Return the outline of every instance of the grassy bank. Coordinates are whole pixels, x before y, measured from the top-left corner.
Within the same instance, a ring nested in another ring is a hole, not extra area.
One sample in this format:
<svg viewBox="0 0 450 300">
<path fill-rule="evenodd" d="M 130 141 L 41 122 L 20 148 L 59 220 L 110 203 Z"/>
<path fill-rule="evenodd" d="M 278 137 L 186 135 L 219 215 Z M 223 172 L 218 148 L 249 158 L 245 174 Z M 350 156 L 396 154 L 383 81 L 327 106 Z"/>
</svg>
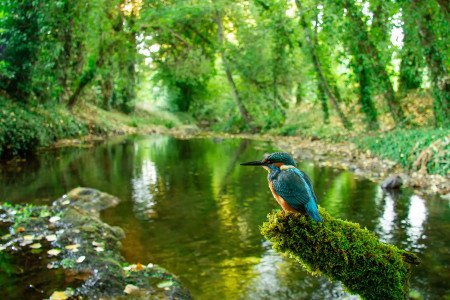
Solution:
<svg viewBox="0 0 450 300">
<path fill-rule="evenodd" d="M 15 156 L 25 156 L 35 152 L 38 148 L 50 146 L 60 140 L 78 138 L 89 134 L 96 135 L 123 134 L 141 132 L 161 131 L 182 126 L 192 121 L 185 115 L 177 115 L 166 112 L 150 111 L 138 108 L 133 113 L 127 114 L 113 110 L 107 111 L 90 104 L 82 104 L 70 112 L 65 106 L 45 105 L 26 106 L 18 103 L 0 99 L 0 158 L 11 158 Z"/>
<path fill-rule="evenodd" d="M 369 150 L 378 156 L 398 162 L 404 168 L 411 171 L 420 171 L 432 174 L 448 175 L 450 171 L 450 141 L 449 130 L 442 129 L 423 128 L 419 129 L 400 129 L 382 133 L 376 133 L 369 135 L 361 135 L 351 139 L 360 149 Z"/>
<path fill-rule="evenodd" d="M 60 140 L 76 138 L 90 134 L 97 135 L 124 134 L 154 132 L 165 132 L 169 129 L 179 128 L 196 122 L 187 114 L 178 114 L 162 111 L 152 110 L 138 105 L 133 113 L 127 114 L 113 110 L 107 111 L 91 104 L 80 104 L 71 113 L 63 106 L 51 106 L 39 105 L 30 107 L 4 100 L 0 104 L 0 158 L 8 158 L 18 155 L 26 155 L 35 151 L 41 147 L 47 147 Z M 366 132 L 361 124 L 355 123 L 353 130 L 347 130 L 340 126 L 339 121 L 332 116 L 330 123 L 320 122 L 320 114 L 295 111 L 289 115 L 284 127 L 266 132 L 271 135 L 300 136 L 306 139 L 315 138 L 321 139 L 331 143 L 340 142 L 350 142 L 356 144 L 363 151 L 369 150 L 374 154 L 382 158 L 386 158 L 396 162 L 408 171 L 419 171 L 431 174 L 447 175 L 450 171 L 450 141 L 448 129 L 437 129 L 425 127 L 419 128 L 405 128 L 381 132 Z"/>
<path fill-rule="evenodd" d="M 392 126 L 389 122 L 385 122 L 386 125 L 379 131 L 367 131 L 363 123 L 357 120 L 353 120 L 353 128 L 349 130 L 345 129 L 340 123 L 339 119 L 333 114 L 331 114 L 329 123 L 324 123 L 320 112 L 310 109 L 305 111 L 304 109 L 299 109 L 289 114 L 286 122 L 283 127 L 269 132 L 274 135 L 293 136 L 300 136 L 306 139 L 314 138 L 324 140 L 331 143 L 342 142 L 347 142 L 354 143 L 360 150 L 365 151 L 369 150 L 373 154 L 379 157 L 391 160 L 397 163 L 407 171 L 420 171 L 424 173 L 433 174 L 448 175 L 450 171 L 450 130 L 447 128 L 434 128 L 430 126 L 405 127 L 391 130 Z M 420 120 L 416 118 L 414 124 L 420 124 Z"/>
<path fill-rule="evenodd" d="M 58 106 L 49 107 L 42 105 L 31 107 L 3 100 L 0 100 L 0 157 L 5 158 L 9 158 L 18 155 L 23 155 L 31 153 L 39 147 L 48 146 L 55 142 L 56 140 L 77 137 L 88 133 L 88 129 L 87 125 L 76 118 L 63 108 Z"/>
</svg>

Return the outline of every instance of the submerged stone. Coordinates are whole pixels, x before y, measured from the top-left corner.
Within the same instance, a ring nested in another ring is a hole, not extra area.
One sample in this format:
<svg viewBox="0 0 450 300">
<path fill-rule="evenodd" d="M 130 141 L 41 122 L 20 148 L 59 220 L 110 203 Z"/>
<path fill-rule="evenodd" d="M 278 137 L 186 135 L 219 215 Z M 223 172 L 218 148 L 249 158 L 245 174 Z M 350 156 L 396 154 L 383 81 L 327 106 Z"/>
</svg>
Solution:
<svg viewBox="0 0 450 300">
<path fill-rule="evenodd" d="M 157 266 L 150 268 L 142 266 L 129 271 L 123 270 L 127 263 L 121 254 L 121 241 L 125 236 L 124 231 L 118 227 L 111 226 L 101 221 L 99 214 L 101 210 L 119 204 L 118 198 L 96 190 L 87 188 L 77 188 L 55 201 L 51 207 L 43 206 L 20 206 L 4 205 L 0 206 L 1 222 L 9 222 L 11 235 L 0 245 L 3 250 L 15 255 L 15 251 L 24 240 L 33 243 L 32 237 L 47 237 L 41 239 L 41 243 L 36 243 L 28 247 L 18 248 L 24 253 L 30 252 L 31 248 L 43 248 L 39 258 L 43 263 L 38 272 L 56 272 L 64 268 L 65 285 L 44 293 L 49 297 L 53 292 L 63 290 L 72 283 L 73 297 L 84 297 L 89 299 L 119 297 L 125 296 L 126 286 L 136 286 L 140 292 L 135 295 L 146 299 L 150 298 L 167 299 L 190 299 L 190 295 L 174 275 Z"/>
</svg>

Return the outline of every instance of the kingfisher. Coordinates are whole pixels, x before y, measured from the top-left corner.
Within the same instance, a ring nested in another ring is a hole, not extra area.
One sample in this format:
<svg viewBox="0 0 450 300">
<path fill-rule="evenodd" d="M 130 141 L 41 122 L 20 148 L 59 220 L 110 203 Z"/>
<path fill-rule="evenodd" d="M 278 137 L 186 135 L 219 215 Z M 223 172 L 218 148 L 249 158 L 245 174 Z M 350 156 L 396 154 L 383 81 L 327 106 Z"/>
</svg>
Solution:
<svg viewBox="0 0 450 300">
<path fill-rule="evenodd" d="M 302 171 L 298 169 L 296 164 L 292 157 L 287 153 L 283 152 L 276 152 L 270 154 L 260 161 L 253 161 L 239 164 L 245 166 L 261 166 L 269 172 L 267 179 L 271 191 L 274 197 L 284 211 L 293 212 L 306 212 L 311 218 L 317 222 L 323 221 L 319 213 L 317 205 L 317 199 L 314 193 L 311 181 L 307 175 Z"/>
</svg>

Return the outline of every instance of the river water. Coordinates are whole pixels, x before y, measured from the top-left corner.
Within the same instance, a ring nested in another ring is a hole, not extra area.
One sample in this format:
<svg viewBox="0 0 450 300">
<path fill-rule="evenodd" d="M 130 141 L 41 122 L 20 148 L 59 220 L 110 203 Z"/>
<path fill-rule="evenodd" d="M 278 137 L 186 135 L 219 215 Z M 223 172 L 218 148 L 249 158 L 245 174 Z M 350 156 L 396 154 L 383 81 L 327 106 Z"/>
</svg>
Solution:
<svg viewBox="0 0 450 300">
<path fill-rule="evenodd" d="M 345 293 L 339 282 L 330 282 L 326 277 L 312 277 L 296 262 L 273 251 L 269 243 L 260 235 L 259 226 L 265 221 L 267 213 L 278 208 L 267 186 L 266 172 L 261 168 L 239 166 L 239 162 L 261 159 L 265 153 L 281 150 L 266 142 L 234 139 L 197 139 L 183 140 L 157 135 L 147 136 L 121 137 L 91 148 L 68 148 L 41 153 L 36 159 L 17 165 L 3 166 L 0 175 L 0 200 L 18 203 L 48 204 L 72 188 L 79 186 L 93 187 L 119 197 L 122 201 L 119 205 L 103 212 L 102 219 L 110 224 L 122 227 L 127 235 L 123 243 L 123 254 L 130 263 L 157 263 L 176 274 L 196 299 L 351 299 L 359 297 Z M 350 172 L 317 166 L 311 161 L 303 161 L 298 166 L 311 177 L 320 204 L 334 216 L 356 222 L 375 232 L 382 240 L 417 253 L 422 260 L 422 264 L 414 268 L 410 287 L 427 299 L 439 299 L 450 296 L 450 202 L 439 197 L 423 198 L 406 189 L 394 194 L 386 194 L 374 183 L 356 176 Z"/>
</svg>

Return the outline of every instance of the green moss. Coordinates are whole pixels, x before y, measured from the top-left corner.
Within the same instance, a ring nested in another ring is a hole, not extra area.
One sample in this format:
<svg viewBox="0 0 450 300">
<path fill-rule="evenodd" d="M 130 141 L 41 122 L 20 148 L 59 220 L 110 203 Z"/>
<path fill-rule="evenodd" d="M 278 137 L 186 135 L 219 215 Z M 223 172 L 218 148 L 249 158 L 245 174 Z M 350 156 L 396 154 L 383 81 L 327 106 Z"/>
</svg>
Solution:
<svg viewBox="0 0 450 300">
<path fill-rule="evenodd" d="M 350 293 L 356 293 L 367 299 L 405 299 L 408 291 L 411 263 L 418 264 L 418 259 L 414 254 L 401 250 L 394 246 L 380 242 L 374 234 L 366 229 L 362 229 L 358 224 L 334 218 L 323 209 L 318 208 L 325 222 L 318 223 L 303 215 L 293 214 L 285 214 L 281 212 L 272 213 L 268 215 L 268 222 L 264 223 L 260 232 L 272 243 L 275 250 L 289 254 L 298 261 L 310 272 L 315 275 L 322 274 L 333 280 L 338 280 L 342 282 Z"/>
</svg>

